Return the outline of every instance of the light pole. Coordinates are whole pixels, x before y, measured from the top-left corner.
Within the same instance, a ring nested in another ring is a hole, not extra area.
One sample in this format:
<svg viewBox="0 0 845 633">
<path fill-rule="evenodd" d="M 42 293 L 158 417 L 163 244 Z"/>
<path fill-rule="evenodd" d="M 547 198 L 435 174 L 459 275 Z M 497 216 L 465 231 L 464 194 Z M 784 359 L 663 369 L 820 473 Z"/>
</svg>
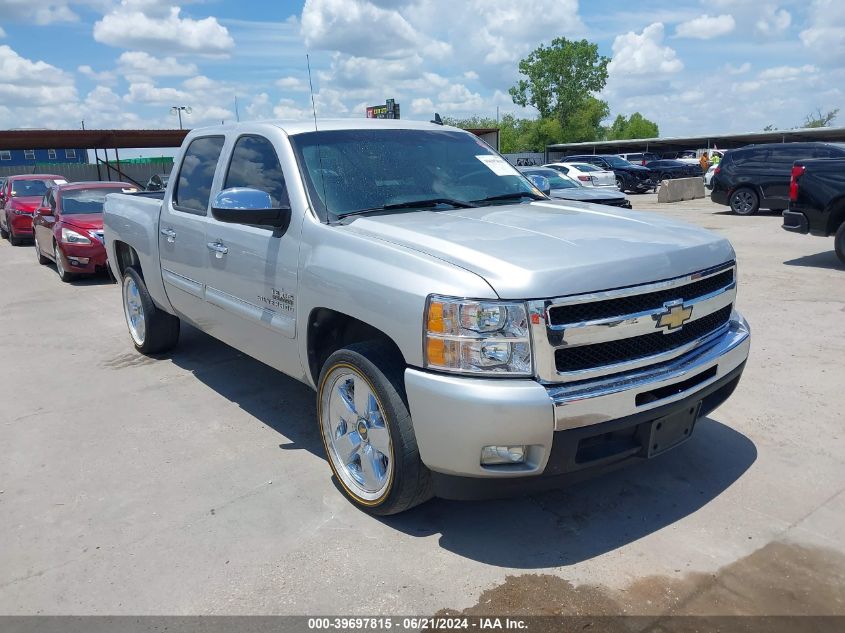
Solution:
<svg viewBox="0 0 845 633">
<path fill-rule="evenodd" d="M 191 106 L 171 106 L 171 114 L 177 114 L 179 119 L 179 126 L 180 130 L 183 129 L 182 120 L 182 112 L 185 112 L 186 115 L 190 115 L 192 112 Z"/>
</svg>

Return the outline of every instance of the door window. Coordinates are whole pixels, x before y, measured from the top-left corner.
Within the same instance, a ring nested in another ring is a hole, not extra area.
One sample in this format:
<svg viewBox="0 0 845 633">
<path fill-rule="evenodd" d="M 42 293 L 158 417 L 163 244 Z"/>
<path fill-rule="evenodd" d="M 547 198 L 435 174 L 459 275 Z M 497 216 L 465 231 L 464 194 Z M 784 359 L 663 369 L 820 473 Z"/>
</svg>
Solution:
<svg viewBox="0 0 845 633">
<path fill-rule="evenodd" d="M 268 139 L 260 136 L 246 135 L 239 138 L 235 145 L 225 181 L 224 188 L 243 187 L 251 188 L 266 192 L 270 195 L 274 208 L 288 205 L 288 197 L 282 169 L 278 157 L 272 144 Z"/>
<path fill-rule="evenodd" d="M 173 206 L 179 210 L 199 215 L 206 215 L 209 204 L 210 194 L 217 165 L 224 142 L 224 136 L 214 136 L 197 138 L 192 141 L 186 151 L 180 169 L 176 188 L 173 199 Z"/>
</svg>

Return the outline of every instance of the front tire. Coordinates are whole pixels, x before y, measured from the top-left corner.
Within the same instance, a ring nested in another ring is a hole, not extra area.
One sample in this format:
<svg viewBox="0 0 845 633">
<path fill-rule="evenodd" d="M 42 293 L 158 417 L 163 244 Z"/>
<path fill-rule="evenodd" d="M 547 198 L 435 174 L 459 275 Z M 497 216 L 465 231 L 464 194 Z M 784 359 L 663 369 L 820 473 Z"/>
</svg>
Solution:
<svg viewBox="0 0 845 633">
<path fill-rule="evenodd" d="M 732 210 L 736 215 L 748 216 L 756 214 L 759 208 L 759 196 L 751 189 L 745 187 L 735 190 L 730 198 L 729 203 Z"/>
<path fill-rule="evenodd" d="M 49 258 L 46 257 L 41 250 L 37 237 L 34 236 L 33 243 L 34 241 L 34 247 L 36 252 L 37 260 L 40 265 L 45 265 L 49 263 Z"/>
<path fill-rule="evenodd" d="M 845 221 L 840 226 L 835 235 L 834 242 L 834 249 L 837 256 L 842 263 L 845 264 Z"/>
<path fill-rule="evenodd" d="M 54 255 L 57 272 L 61 281 L 67 283 L 73 280 L 74 276 L 66 270 L 62 253 L 58 246 L 58 243 L 54 241 L 53 248 L 54 246 Z"/>
<path fill-rule="evenodd" d="M 174 347 L 178 341 L 180 326 L 179 318 L 163 311 L 155 306 L 139 271 L 133 267 L 128 267 L 124 272 L 122 283 L 122 292 L 124 312 L 131 339 L 136 349 L 146 355 L 164 352 Z"/>
<path fill-rule="evenodd" d="M 8 231 L 0 223 L 0 238 L 4 239 L 8 239 L 9 235 Z M 8 224 L 8 216 L 6 216 L 6 220 Z"/>
<path fill-rule="evenodd" d="M 620 192 L 624 193 L 625 191 L 625 183 L 624 179 L 620 176 L 616 176 L 616 185 Z"/>
<path fill-rule="evenodd" d="M 15 235 L 13 227 L 11 223 L 9 223 L 8 230 L 8 240 L 12 246 L 17 246 L 21 245 L 23 240 Z"/>
<path fill-rule="evenodd" d="M 374 515 L 390 515 L 405 511 L 431 498 L 433 494 L 429 471 L 421 461 L 405 396 L 403 376 L 404 364 L 393 357 L 381 343 L 370 342 L 352 345 L 334 352 L 324 364 L 318 383 L 318 422 L 328 462 L 346 497 L 356 506 Z"/>
</svg>

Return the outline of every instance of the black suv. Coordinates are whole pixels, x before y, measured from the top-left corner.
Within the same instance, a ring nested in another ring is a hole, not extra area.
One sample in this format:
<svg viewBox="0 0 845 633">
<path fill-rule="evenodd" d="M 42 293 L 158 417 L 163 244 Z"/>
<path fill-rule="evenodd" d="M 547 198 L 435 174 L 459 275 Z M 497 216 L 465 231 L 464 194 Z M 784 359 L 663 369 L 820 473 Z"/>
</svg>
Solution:
<svg viewBox="0 0 845 633">
<path fill-rule="evenodd" d="M 713 174 L 711 199 L 715 203 L 730 206 L 733 212 L 740 215 L 752 215 L 762 208 L 780 212 L 788 207 L 791 170 L 795 160 L 814 158 L 836 158 L 845 157 L 845 144 L 837 144 L 814 142 L 796 142 L 753 145 L 726 152 Z"/>
<path fill-rule="evenodd" d="M 577 155 L 575 156 L 567 156 L 559 161 L 564 162 L 580 162 L 592 164 L 615 173 L 618 189 L 623 192 L 632 191 L 640 193 L 657 188 L 657 182 L 653 179 L 651 170 L 634 164 L 615 155 Z"/>
</svg>

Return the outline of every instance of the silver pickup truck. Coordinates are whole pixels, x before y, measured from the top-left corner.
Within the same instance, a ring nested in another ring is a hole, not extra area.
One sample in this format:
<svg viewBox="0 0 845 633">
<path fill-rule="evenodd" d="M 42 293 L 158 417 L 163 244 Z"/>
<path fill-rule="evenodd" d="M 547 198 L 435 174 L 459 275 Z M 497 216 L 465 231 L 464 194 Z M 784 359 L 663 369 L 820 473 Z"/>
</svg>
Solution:
<svg viewBox="0 0 845 633">
<path fill-rule="evenodd" d="M 689 438 L 697 421 L 723 402 L 737 386 L 749 352 L 750 328 L 736 309 L 736 254 L 727 240 L 704 230 L 657 216 L 576 202 L 552 201 L 475 135 L 451 127 L 404 121 L 339 120 L 314 123 L 248 123 L 193 130 L 184 141 L 164 196 L 113 194 L 105 204 L 105 238 L 112 272 L 122 283 L 122 302 L 131 340 L 141 353 L 158 354 L 176 345 L 182 320 L 316 389 L 319 430 L 331 469 L 350 501 L 375 514 L 399 513 L 435 495 L 451 498 L 498 496 L 555 485 L 622 464 L 655 456 Z"/>
</svg>

